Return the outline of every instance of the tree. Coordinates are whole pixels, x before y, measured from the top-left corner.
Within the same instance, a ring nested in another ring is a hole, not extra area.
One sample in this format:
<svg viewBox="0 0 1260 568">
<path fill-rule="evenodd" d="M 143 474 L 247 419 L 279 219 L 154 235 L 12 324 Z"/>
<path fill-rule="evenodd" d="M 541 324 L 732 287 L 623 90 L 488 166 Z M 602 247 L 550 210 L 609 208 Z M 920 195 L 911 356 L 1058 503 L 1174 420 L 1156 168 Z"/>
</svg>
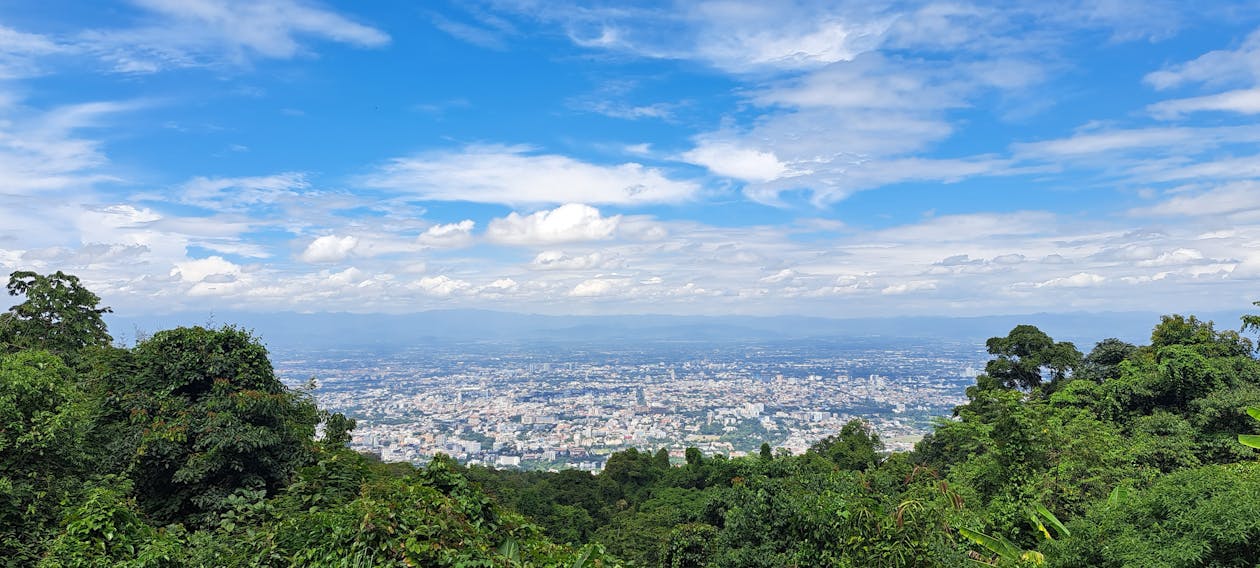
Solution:
<svg viewBox="0 0 1260 568">
<path fill-rule="evenodd" d="M 28 271 L 16 271 L 11 273 L 7 288 L 10 296 L 25 296 L 25 301 L 10 308 L 8 312 L 0 315 L 0 349 L 10 352 L 25 349 L 45 349 L 63 356 L 89 346 L 106 346 L 112 341 L 101 315 L 113 312 L 109 307 L 98 307 L 100 298 L 82 285 L 77 277 L 59 271 L 47 276 Z"/>
<path fill-rule="evenodd" d="M 713 544 L 718 535 L 718 531 L 715 527 L 705 524 L 684 524 L 678 526 L 671 531 L 665 544 L 661 560 L 661 565 L 668 568 L 701 568 L 706 565 L 712 554 Z"/>
<path fill-rule="evenodd" d="M 1080 370 L 1076 376 L 1097 382 L 1101 382 L 1119 377 L 1119 364 L 1139 350 L 1136 346 L 1115 338 L 1109 338 L 1098 342 L 1088 355 L 1084 357 Z"/>
<path fill-rule="evenodd" d="M 988 352 L 997 357 L 986 364 L 986 374 L 1007 388 L 1033 389 L 1043 383 L 1043 374 L 1048 372 L 1052 382 L 1062 380 L 1080 365 L 1082 356 L 1071 342 L 1057 342 L 1033 325 L 1018 325 L 1005 337 L 992 337 L 986 343 Z"/>
<path fill-rule="evenodd" d="M 703 455 L 699 449 L 694 447 L 688 447 L 685 451 L 685 461 L 688 466 L 697 467 L 703 463 Z"/>
<path fill-rule="evenodd" d="M 662 470 L 666 470 L 670 468 L 670 459 L 668 450 L 662 446 L 654 455 L 653 460 L 656 466 Z"/>
<path fill-rule="evenodd" d="M 770 446 L 767 442 L 763 442 L 760 447 L 759 451 L 759 455 L 761 459 L 765 460 L 769 460 L 773 459 L 773 455 L 772 450 Z"/>
<path fill-rule="evenodd" d="M 1165 348 L 1172 346 L 1192 346 L 1199 352 L 1207 356 L 1218 357 L 1245 356 L 1251 353 L 1253 348 L 1251 341 L 1233 330 L 1215 331 L 1213 321 L 1203 321 L 1194 316 L 1185 317 L 1175 314 L 1162 316 L 1161 321 L 1152 331 L 1151 347 L 1159 356 Z M 1244 316 L 1244 331 L 1248 329 L 1247 318 L 1252 316 Z"/>
<path fill-rule="evenodd" d="M 869 424 L 859 419 L 852 419 L 843 426 L 839 434 L 823 439 L 811 447 L 812 451 L 830 460 L 841 469 L 847 470 L 864 471 L 879 462 L 879 453 L 884 447 L 878 436 L 871 429 Z"/>
<path fill-rule="evenodd" d="M 73 492 L 84 467 L 83 442 L 87 428 L 87 413 L 81 394 L 72 382 L 70 372 L 60 359 L 45 351 L 27 351 L 0 357 L 0 565 L 27 564 L 40 546 L 45 533 L 56 526 L 57 504 Z"/>
<path fill-rule="evenodd" d="M 322 441 L 326 447 L 333 448 L 338 448 L 343 447 L 350 443 L 352 437 L 350 432 L 355 429 L 357 424 L 355 420 L 347 417 L 341 413 L 333 413 L 329 414 L 325 412 L 326 416 L 323 421 L 324 427 L 324 436 Z"/>
<path fill-rule="evenodd" d="M 139 441 L 133 455 L 133 475 L 140 504 L 145 511 L 161 521 L 203 521 L 204 514 L 215 511 L 229 495 L 240 490 L 260 490 L 270 494 L 285 486 L 295 468 L 308 458 L 318 414 L 308 395 L 287 389 L 275 376 L 264 347 L 250 333 L 230 326 L 214 330 L 197 327 L 161 331 L 135 348 L 138 371 L 129 388 L 130 421 L 139 431 Z"/>
</svg>

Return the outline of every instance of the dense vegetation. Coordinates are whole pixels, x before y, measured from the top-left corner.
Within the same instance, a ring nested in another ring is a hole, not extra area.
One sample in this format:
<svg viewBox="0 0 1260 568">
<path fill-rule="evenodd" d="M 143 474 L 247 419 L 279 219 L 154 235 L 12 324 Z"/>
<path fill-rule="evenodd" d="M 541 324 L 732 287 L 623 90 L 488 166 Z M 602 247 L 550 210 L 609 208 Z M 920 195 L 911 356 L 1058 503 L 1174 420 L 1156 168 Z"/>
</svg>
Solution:
<svg viewBox="0 0 1260 568">
<path fill-rule="evenodd" d="M 128 349 L 111 345 L 97 297 L 70 275 L 18 272 L 10 278 L 9 291 L 24 300 L 0 318 L 0 564 L 12 566 L 745 566 L 1102 566 L 1106 567 L 1257 566 L 1260 562 L 1260 408 L 1260 364 L 1246 332 L 1260 330 L 1260 316 L 1244 316 L 1241 333 L 1190 317 L 1165 316 L 1144 347 L 1106 339 L 1085 354 L 1029 325 L 987 342 L 992 359 L 951 419 L 942 419 L 913 452 L 886 455 L 878 438 L 859 420 L 799 456 L 770 451 L 734 459 L 687 450 L 683 463 L 673 464 L 666 450 L 617 452 L 601 473 L 500 471 L 461 466 L 441 456 L 423 468 L 379 462 L 345 448 L 354 421 L 318 410 L 307 391 L 286 388 L 274 376 L 264 348 L 246 330 L 193 327 L 159 332 Z"/>
<path fill-rule="evenodd" d="M 70 275 L 13 273 L 8 289 L 25 300 L 0 317 L 0 565 L 53 567 L 314 566 L 604 566 L 611 560 L 596 546 L 574 547 L 553 544 L 528 519 L 496 504 L 464 477 L 449 459 L 437 459 L 421 470 L 405 464 L 384 464 L 345 448 L 353 420 L 319 411 L 307 391 L 288 389 L 275 377 L 264 347 L 246 331 L 234 328 L 182 328 L 159 332 L 129 348 L 112 347 L 95 296 Z"/>
</svg>

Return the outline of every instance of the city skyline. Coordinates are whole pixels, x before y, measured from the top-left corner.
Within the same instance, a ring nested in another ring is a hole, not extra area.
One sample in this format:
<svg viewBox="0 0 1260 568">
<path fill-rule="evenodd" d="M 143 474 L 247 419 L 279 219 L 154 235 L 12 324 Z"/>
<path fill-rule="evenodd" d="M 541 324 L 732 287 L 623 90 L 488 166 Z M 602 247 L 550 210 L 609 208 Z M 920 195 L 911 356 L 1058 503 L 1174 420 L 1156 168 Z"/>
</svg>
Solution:
<svg viewBox="0 0 1260 568">
<path fill-rule="evenodd" d="M 456 308 L 563 314 L 803 315 L 845 317 L 1119 311 L 1247 311 L 1260 279 L 1260 9 L 1247 3 L 1080 2 L 1064 9 L 1033 3 L 895 3 L 797 2 L 777 9 L 755 1 L 617 4 L 511 1 L 431 4 L 205 0 L 55 1 L 0 8 L 0 269 L 73 272 L 120 314 L 139 315 L 194 311 L 399 313 Z"/>
</svg>

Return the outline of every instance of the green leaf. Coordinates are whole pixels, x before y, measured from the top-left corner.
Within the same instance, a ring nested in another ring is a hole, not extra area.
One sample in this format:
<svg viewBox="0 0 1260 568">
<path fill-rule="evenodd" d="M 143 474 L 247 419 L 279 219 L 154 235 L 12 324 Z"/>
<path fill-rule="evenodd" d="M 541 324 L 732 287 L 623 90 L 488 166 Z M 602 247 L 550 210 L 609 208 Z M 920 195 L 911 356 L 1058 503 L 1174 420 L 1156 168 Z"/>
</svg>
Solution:
<svg viewBox="0 0 1260 568">
<path fill-rule="evenodd" d="M 1021 561 L 1038 566 L 1045 564 L 1045 556 L 1041 553 L 1037 551 L 1025 551 L 1020 557 Z"/>
<path fill-rule="evenodd" d="M 1061 537 L 1070 537 L 1071 535 L 1070 531 L 1058 520 L 1056 516 L 1040 503 L 1035 503 L 1034 508 L 1038 514 L 1049 522 L 1049 523 Z"/>
<path fill-rule="evenodd" d="M 1250 447 L 1260 449 L 1260 435 L 1240 434 L 1238 437 L 1239 442 Z"/>
<path fill-rule="evenodd" d="M 1116 507 L 1128 499 L 1129 493 L 1128 487 L 1123 485 L 1115 487 L 1111 492 L 1107 500 L 1107 507 Z"/>
<path fill-rule="evenodd" d="M 1047 540 L 1053 540 L 1053 537 L 1034 511 L 1030 510 L 1026 512 L 1030 522 L 1035 529 L 1042 533 Z"/>
<path fill-rule="evenodd" d="M 1022 551 L 1009 541 L 1002 537 L 993 537 L 980 532 L 964 528 L 959 528 L 959 532 L 964 536 L 982 546 L 1002 558 L 1007 560 L 1018 561 Z"/>
<path fill-rule="evenodd" d="M 591 552 L 591 548 L 585 546 L 581 552 L 575 559 L 572 568 L 584 568 L 590 556 Z"/>
<path fill-rule="evenodd" d="M 519 546 L 515 539 L 509 537 L 498 549 L 498 553 L 512 561 L 519 561 Z"/>
<path fill-rule="evenodd" d="M 1245 410 L 1250 416 L 1260 421 L 1260 407 L 1249 407 Z"/>
</svg>

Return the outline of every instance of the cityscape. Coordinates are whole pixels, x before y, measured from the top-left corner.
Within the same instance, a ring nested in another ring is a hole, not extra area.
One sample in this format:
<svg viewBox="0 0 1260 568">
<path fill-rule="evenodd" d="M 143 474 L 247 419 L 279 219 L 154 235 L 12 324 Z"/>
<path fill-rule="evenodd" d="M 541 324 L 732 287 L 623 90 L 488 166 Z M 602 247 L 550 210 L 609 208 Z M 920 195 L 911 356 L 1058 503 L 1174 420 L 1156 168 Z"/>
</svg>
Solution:
<svg viewBox="0 0 1260 568">
<path fill-rule="evenodd" d="M 392 461 L 423 463 L 442 452 L 462 462 L 503 468 L 600 470 L 610 453 L 631 448 L 654 451 L 666 447 L 673 461 L 681 462 L 687 447 L 696 447 L 707 455 L 743 456 L 767 443 L 777 452 L 802 453 L 855 417 L 868 421 L 890 451 L 908 451 L 939 417 L 948 417 L 988 357 L 975 343 L 870 339 L 844 343 L 819 340 L 716 345 L 699 342 L 647 343 L 635 346 L 528 345 L 519 343 L 430 346 L 396 350 L 288 350 L 274 354 L 278 374 L 293 386 L 311 385 L 320 407 L 356 419 L 352 448 Z"/>
</svg>

